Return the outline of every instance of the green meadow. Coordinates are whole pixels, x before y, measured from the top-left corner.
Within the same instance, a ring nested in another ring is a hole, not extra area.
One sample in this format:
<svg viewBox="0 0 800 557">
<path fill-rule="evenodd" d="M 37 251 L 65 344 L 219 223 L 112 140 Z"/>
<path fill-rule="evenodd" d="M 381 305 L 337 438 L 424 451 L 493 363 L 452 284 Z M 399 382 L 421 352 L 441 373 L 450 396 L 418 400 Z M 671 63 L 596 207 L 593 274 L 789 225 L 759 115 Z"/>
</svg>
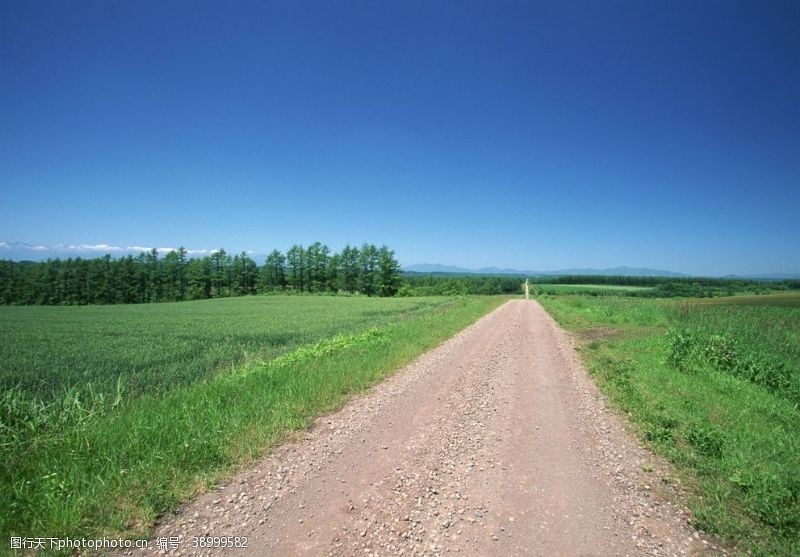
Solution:
<svg viewBox="0 0 800 557">
<path fill-rule="evenodd" d="M 294 430 L 306 428 L 318 414 L 338 408 L 351 394 L 363 390 L 504 302 L 501 297 L 437 298 L 402 298 L 263 296 L 162 304 L 71 307 L 0 307 L 0 426 L 0 537 L 19 536 L 145 536 L 156 518 L 268 450 Z"/>
<path fill-rule="evenodd" d="M 244 299 L 227 298 L 180 303 L 71 306 L 18 306 L 0 307 L 0 332 L 4 341 L 0 345 L 0 387 L 4 390 L 17 387 L 26 395 L 48 402 L 62 398 L 65 392 L 78 388 L 82 398 L 94 396 L 115 396 L 118 384 L 124 399 L 163 391 L 211 377 L 227 368 L 239 366 L 249 360 L 267 360 L 299 346 L 340 333 L 347 333 L 371 326 L 379 326 L 399 317 L 442 304 L 443 298 L 420 298 L 414 299 L 317 296 L 257 296 Z"/>
<path fill-rule="evenodd" d="M 701 303 L 711 305 L 759 306 L 782 307 L 800 307 L 800 293 L 796 292 L 781 292 L 758 295 L 743 295 L 723 297 L 703 300 Z"/>
<path fill-rule="evenodd" d="M 587 366 L 611 403 L 625 411 L 647 445 L 673 462 L 689 497 L 693 526 L 720 536 L 737 553 L 759 555 L 800 555 L 800 412 L 800 296 L 796 292 L 773 295 L 741 296 L 709 300 L 667 300 L 600 296 L 543 296 L 539 300 L 561 325 L 573 331 L 582 346 L 581 351 Z M 666 477 L 659 481 L 677 481 Z"/>
<path fill-rule="evenodd" d="M 588 294 L 592 295 L 613 294 L 623 294 L 633 292 L 643 292 L 652 291 L 655 287 L 641 286 L 602 284 L 531 284 L 531 292 L 538 294 Z"/>
</svg>

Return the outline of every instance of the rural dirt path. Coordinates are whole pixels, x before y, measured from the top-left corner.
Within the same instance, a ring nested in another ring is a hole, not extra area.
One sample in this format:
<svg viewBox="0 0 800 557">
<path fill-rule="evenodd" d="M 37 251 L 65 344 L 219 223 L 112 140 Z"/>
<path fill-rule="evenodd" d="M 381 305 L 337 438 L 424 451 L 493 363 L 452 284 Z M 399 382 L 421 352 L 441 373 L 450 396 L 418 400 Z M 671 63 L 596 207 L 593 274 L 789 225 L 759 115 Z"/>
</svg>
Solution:
<svg viewBox="0 0 800 557">
<path fill-rule="evenodd" d="M 568 337 L 535 301 L 515 300 L 505 304 L 331 416 L 322 417 L 314 427 L 218 489 L 202 495 L 156 528 L 155 537 L 181 536 L 180 550 L 167 553 L 256 556 L 319 555 L 581 555 L 714 555 L 713 542 L 688 527 L 685 511 L 671 503 L 671 490 L 660 479 L 668 470 L 624 431 L 620 419 L 609 411 L 581 365 Z M 192 547 L 193 536 L 247 536 L 248 548 L 233 550 L 200 550 Z"/>
</svg>

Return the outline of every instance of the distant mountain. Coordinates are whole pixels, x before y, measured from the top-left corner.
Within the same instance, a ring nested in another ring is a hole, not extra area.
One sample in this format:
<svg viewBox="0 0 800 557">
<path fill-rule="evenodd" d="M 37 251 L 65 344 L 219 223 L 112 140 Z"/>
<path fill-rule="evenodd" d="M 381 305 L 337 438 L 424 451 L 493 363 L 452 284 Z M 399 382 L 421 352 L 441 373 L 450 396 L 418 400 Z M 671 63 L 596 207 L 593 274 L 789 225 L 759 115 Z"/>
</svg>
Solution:
<svg viewBox="0 0 800 557">
<path fill-rule="evenodd" d="M 415 264 L 404 267 L 404 271 L 409 272 L 432 274 L 463 274 L 496 275 L 543 276 L 570 275 L 632 276 L 684 277 L 688 275 L 671 271 L 642 268 L 621 267 L 600 269 L 586 268 L 574 268 L 551 271 L 541 271 L 521 270 L 506 268 L 489 267 L 478 269 L 473 269 L 437 264 Z"/>
<path fill-rule="evenodd" d="M 459 274 L 475 274 L 476 271 L 464 268 L 453 266 L 449 266 L 438 264 L 431 264 L 423 263 L 403 267 L 403 270 L 407 272 L 424 273 L 436 273 Z"/>
<path fill-rule="evenodd" d="M 686 277 L 691 275 L 665 270 L 660 270 L 648 268 L 634 268 L 623 266 L 624 267 L 607 268 L 603 269 L 581 268 L 573 268 L 544 273 L 550 275 L 592 275 L 615 276 L 647 276 L 670 277 Z"/>
</svg>

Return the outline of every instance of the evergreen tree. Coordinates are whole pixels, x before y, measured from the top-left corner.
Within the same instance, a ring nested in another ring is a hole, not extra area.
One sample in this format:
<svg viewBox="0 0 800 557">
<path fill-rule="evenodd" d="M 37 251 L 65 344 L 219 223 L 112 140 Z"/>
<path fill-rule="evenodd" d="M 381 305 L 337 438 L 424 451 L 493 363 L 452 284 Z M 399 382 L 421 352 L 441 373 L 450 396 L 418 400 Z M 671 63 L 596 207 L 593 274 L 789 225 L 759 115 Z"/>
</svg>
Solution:
<svg viewBox="0 0 800 557">
<path fill-rule="evenodd" d="M 181 287 L 181 265 L 180 256 L 177 251 L 171 251 L 164 256 L 162 263 L 163 267 L 162 280 L 162 287 L 163 299 L 167 301 L 173 301 L 181 299 L 180 295 Z"/>
<path fill-rule="evenodd" d="M 307 276 L 308 290 L 312 292 L 319 292 L 327 289 L 327 272 L 329 255 L 330 251 L 328 246 L 324 245 L 319 242 L 315 242 L 306 249 L 305 266 L 307 270 Z"/>
<path fill-rule="evenodd" d="M 117 262 L 115 272 L 117 288 L 116 297 L 117 303 L 121 303 L 128 304 L 137 302 L 137 272 L 135 260 L 132 256 L 128 255 Z"/>
<path fill-rule="evenodd" d="M 161 300 L 161 267 L 158 252 L 154 247 L 146 256 L 147 276 L 147 292 L 146 301 L 151 302 L 156 302 Z"/>
<path fill-rule="evenodd" d="M 400 284 L 400 266 L 394 255 L 394 251 L 389 249 L 386 245 L 383 245 L 378 252 L 378 280 L 377 289 L 380 296 L 394 296 L 398 291 Z"/>
<path fill-rule="evenodd" d="M 243 295 L 247 295 L 255 293 L 255 288 L 258 271 L 256 263 L 249 256 L 246 252 L 242 253 L 234 257 L 232 269 L 232 284 L 233 294 L 238 296 Z"/>
<path fill-rule="evenodd" d="M 188 297 L 191 299 L 207 299 L 212 297 L 212 292 L 213 288 L 212 283 L 212 263 L 209 257 L 188 260 L 187 268 L 187 283 Z"/>
<path fill-rule="evenodd" d="M 88 261 L 89 274 L 88 275 L 88 295 L 89 303 L 102 304 L 110 304 L 114 302 L 114 296 L 115 288 L 111 266 L 111 256 L 107 254 L 101 258 L 92 259 Z"/>
<path fill-rule="evenodd" d="M 9 260 L 0 260 L 0 303 L 8 305 L 15 301 L 13 290 L 14 280 L 14 272 L 16 267 L 15 263 Z"/>
<path fill-rule="evenodd" d="M 358 291 L 369 296 L 374 296 L 377 292 L 377 286 L 379 259 L 378 250 L 374 245 L 364 243 L 360 251 L 359 262 Z"/>
<path fill-rule="evenodd" d="M 343 249 L 338 260 L 339 264 L 337 275 L 337 279 L 338 288 L 343 291 L 349 293 L 357 293 L 358 287 L 360 252 L 357 248 L 346 245 Z"/>
<path fill-rule="evenodd" d="M 339 286 L 338 271 L 340 267 L 340 260 L 341 256 L 335 253 L 329 257 L 326 271 L 327 281 L 327 289 L 331 292 L 335 292 Z"/>
<path fill-rule="evenodd" d="M 273 250 L 266 258 L 265 263 L 260 272 L 259 281 L 259 291 L 266 292 L 285 288 L 286 284 L 286 258 L 279 250 Z"/>
<path fill-rule="evenodd" d="M 231 261 L 224 249 L 220 249 L 211 254 L 212 278 L 212 297 L 224 297 L 230 295 L 230 273 Z"/>
<path fill-rule="evenodd" d="M 179 263 L 178 270 L 178 300 L 185 300 L 186 298 L 188 284 L 187 280 L 188 252 L 182 245 L 177 251 Z"/>
<path fill-rule="evenodd" d="M 188 283 L 186 279 L 186 273 L 188 265 L 188 260 L 189 254 L 183 246 L 178 248 L 178 300 L 186 300 L 186 290 L 188 286 Z"/>
<path fill-rule="evenodd" d="M 293 245 L 287 252 L 286 256 L 287 266 L 287 282 L 290 287 L 295 290 L 301 292 L 305 290 L 306 273 L 305 260 L 305 251 L 302 245 Z"/>
</svg>

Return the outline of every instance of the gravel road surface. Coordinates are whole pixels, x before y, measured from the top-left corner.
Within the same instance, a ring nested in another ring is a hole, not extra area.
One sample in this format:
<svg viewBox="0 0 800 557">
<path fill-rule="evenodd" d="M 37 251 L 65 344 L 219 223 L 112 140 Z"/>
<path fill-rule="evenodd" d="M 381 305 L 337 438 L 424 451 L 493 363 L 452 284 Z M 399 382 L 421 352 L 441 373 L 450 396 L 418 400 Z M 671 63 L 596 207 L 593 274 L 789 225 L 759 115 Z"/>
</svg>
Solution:
<svg viewBox="0 0 800 557">
<path fill-rule="evenodd" d="M 255 556 L 324 555 L 711 555 L 722 553 L 712 539 L 690 529 L 677 485 L 663 482 L 670 469 L 642 448 L 608 408 L 583 368 L 570 339 L 535 301 L 515 300 L 505 304 L 332 415 L 319 419 L 315 426 L 224 485 L 199 497 L 157 526 L 154 538 L 181 538 L 179 548 L 146 553 Z M 246 536 L 248 548 L 213 549 L 193 547 L 201 536 Z"/>
</svg>

